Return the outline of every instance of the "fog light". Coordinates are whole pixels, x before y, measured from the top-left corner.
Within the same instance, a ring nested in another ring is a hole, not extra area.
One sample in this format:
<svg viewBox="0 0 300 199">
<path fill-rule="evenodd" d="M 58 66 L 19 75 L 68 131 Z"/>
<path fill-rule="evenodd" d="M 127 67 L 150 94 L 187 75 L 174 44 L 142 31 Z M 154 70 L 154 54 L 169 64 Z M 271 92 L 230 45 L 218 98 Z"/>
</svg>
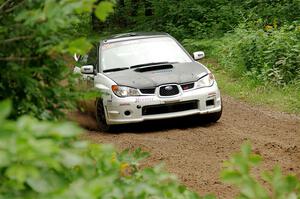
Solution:
<svg viewBox="0 0 300 199">
<path fill-rule="evenodd" d="M 127 116 L 130 116 L 131 114 L 131 112 L 127 110 L 128 111 L 126 111 L 123 113 Z"/>
<path fill-rule="evenodd" d="M 206 102 L 206 106 L 214 106 L 215 102 L 214 104 L 214 99 L 210 99 L 212 100 L 207 100 Z"/>
</svg>

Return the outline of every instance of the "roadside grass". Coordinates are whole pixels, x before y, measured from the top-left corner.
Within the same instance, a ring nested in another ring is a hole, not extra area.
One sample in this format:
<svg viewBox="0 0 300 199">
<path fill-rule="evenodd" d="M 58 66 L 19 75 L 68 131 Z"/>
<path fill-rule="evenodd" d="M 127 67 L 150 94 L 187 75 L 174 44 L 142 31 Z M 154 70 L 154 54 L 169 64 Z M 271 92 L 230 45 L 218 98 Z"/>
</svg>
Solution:
<svg viewBox="0 0 300 199">
<path fill-rule="evenodd" d="M 274 110 L 300 115 L 300 95 L 299 88 L 292 85 L 287 86 L 283 87 L 275 87 L 271 85 L 263 85 L 252 79 L 248 77 L 235 77 L 229 72 L 222 68 L 222 66 L 218 64 L 216 60 L 212 58 L 207 58 L 201 61 L 201 62 L 210 68 L 214 74 L 217 80 L 218 84 L 220 88 L 223 93 L 238 99 L 240 99 L 254 105 L 264 106 L 270 108 Z"/>
</svg>

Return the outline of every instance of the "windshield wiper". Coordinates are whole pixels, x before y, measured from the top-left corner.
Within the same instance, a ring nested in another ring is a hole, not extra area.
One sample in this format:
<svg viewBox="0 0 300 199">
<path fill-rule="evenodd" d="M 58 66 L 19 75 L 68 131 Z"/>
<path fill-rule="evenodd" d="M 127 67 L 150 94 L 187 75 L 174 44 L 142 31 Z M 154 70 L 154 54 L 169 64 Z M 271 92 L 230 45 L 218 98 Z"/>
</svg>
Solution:
<svg viewBox="0 0 300 199">
<path fill-rule="evenodd" d="M 135 68 L 144 67 L 145 66 L 149 66 L 163 64 L 169 64 L 178 63 L 176 62 L 171 62 L 166 61 L 162 62 L 155 62 L 140 64 L 131 66 L 130 69 Z"/>
<path fill-rule="evenodd" d="M 102 71 L 105 72 L 113 72 L 125 70 L 130 68 L 128 67 L 118 67 L 120 68 L 115 68 L 104 70 Z"/>
</svg>

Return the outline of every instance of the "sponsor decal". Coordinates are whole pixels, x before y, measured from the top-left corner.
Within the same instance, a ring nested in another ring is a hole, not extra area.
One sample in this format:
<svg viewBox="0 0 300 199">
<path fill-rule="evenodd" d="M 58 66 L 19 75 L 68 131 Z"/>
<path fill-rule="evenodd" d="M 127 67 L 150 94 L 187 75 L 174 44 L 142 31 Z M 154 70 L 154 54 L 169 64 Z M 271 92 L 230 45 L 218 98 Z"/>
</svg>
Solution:
<svg viewBox="0 0 300 199">
<path fill-rule="evenodd" d="M 122 103 L 118 106 L 130 106 L 130 103 Z"/>
<path fill-rule="evenodd" d="M 168 104 L 180 102 L 182 100 L 168 100 L 166 101 L 162 101 L 166 104 Z"/>
<path fill-rule="evenodd" d="M 102 47 L 103 50 L 112 48 L 113 46 L 113 44 L 104 44 Z"/>
<path fill-rule="evenodd" d="M 151 102 L 155 101 L 155 98 L 151 97 L 138 97 L 140 98 L 136 98 L 136 103 L 144 103 Z"/>
<path fill-rule="evenodd" d="M 112 100 L 107 100 L 107 105 L 112 105 Z"/>
</svg>

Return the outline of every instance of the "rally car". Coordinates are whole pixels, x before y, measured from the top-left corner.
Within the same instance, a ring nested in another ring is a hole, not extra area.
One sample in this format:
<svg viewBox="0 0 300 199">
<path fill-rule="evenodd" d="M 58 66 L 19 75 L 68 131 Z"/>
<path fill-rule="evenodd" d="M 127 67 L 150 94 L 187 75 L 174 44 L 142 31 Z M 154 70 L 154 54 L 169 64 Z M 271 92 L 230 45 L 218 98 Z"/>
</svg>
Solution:
<svg viewBox="0 0 300 199">
<path fill-rule="evenodd" d="M 215 122 L 219 120 L 222 114 L 222 103 L 219 89 L 214 76 L 208 68 L 197 61 L 204 57 L 204 52 L 200 51 L 196 52 L 191 56 L 182 46 L 178 41 L 168 34 L 164 33 L 140 33 L 138 32 L 115 35 L 98 43 L 86 57 L 85 65 L 77 69 L 91 85 L 102 94 L 95 101 L 95 111 L 96 119 L 100 129 L 104 131 L 109 131 L 114 125 L 130 123 L 142 122 L 146 120 L 154 120 L 179 117 L 193 115 L 205 115 L 206 120 L 210 122 Z"/>
</svg>

